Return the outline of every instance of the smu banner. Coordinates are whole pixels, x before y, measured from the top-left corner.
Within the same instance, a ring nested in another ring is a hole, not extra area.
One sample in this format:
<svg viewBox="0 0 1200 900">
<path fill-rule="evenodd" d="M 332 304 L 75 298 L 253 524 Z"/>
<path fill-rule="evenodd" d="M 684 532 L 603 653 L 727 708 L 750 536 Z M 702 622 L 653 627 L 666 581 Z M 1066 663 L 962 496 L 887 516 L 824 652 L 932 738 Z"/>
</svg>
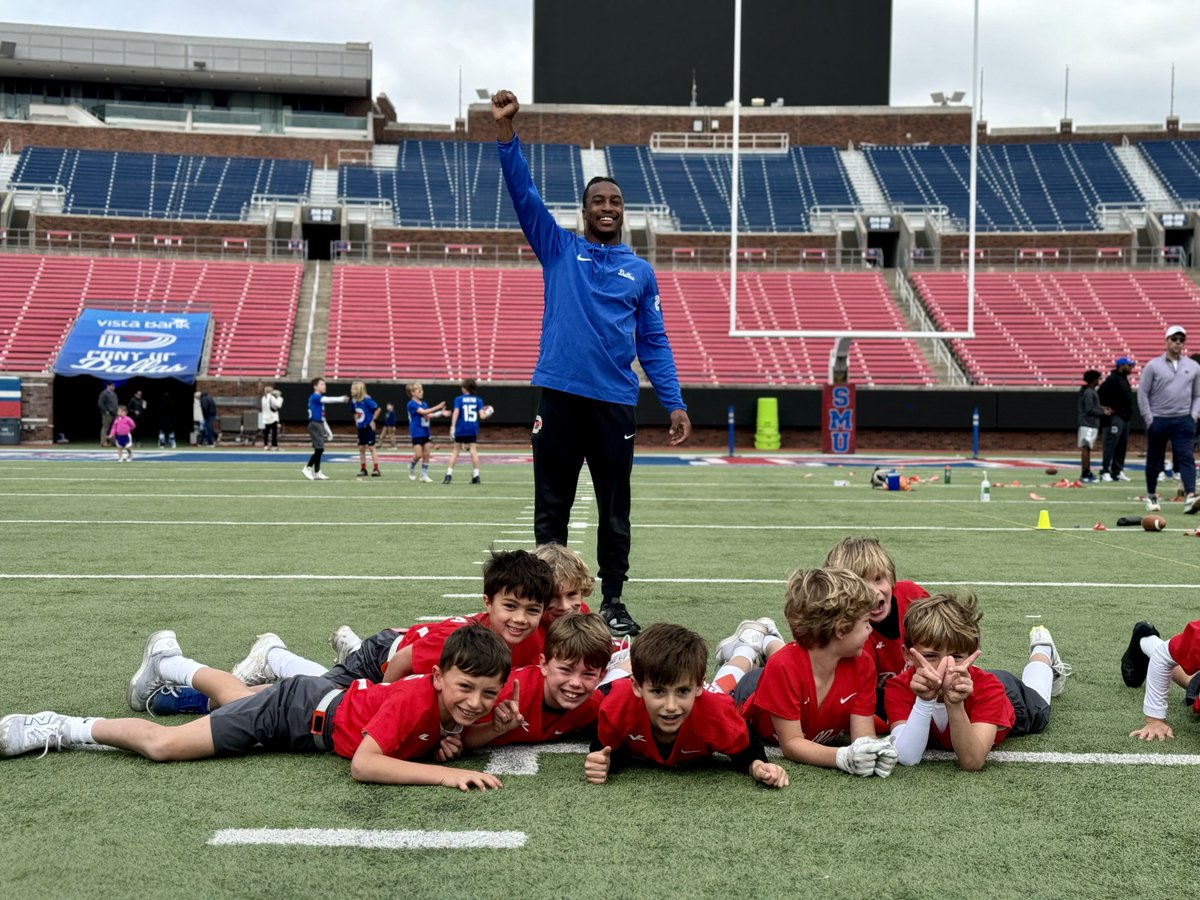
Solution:
<svg viewBox="0 0 1200 900">
<path fill-rule="evenodd" d="M 210 314 L 166 314 L 132 313 L 94 309 L 85 309 L 70 332 L 55 364 L 54 373 L 69 376 L 88 374 L 103 378 L 123 379 L 137 376 L 155 378 L 173 377 L 188 382 L 193 380 L 201 361 Z"/>
<path fill-rule="evenodd" d="M 856 446 L 856 390 L 854 385 L 848 384 L 827 385 L 822 388 L 822 453 L 854 453 Z"/>
</svg>

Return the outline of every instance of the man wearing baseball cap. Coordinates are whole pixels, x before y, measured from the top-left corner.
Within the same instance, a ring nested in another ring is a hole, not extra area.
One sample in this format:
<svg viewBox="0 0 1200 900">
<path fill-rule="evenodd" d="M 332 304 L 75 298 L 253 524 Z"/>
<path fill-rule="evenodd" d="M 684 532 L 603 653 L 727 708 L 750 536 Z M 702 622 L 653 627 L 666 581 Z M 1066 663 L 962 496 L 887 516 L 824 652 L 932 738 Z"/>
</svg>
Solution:
<svg viewBox="0 0 1200 900">
<path fill-rule="evenodd" d="M 1195 492 L 1195 466 L 1193 448 L 1196 431 L 1196 420 L 1200 413 L 1200 365 L 1182 353 L 1187 339 L 1183 326 L 1173 325 L 1166 329 L 1166 353 L 1149 361 L 1144 367 L 1137 396 L 1138 406 L 1146 425 L 1147 452 L 1145 473 L 1147 487 L 1146 510 L 1155 512 L 1161 509 L 1157 492 L 1157 477 L 1163 467 L 1167 442 L 1171 443 L 1176 469 L 1181 477 L 1187 495 L 1184 508 L 1185 514 L 1193 514 L 1200 510 Z"/>
<path fill-rule="evenodd" d="M 1129 376 L 1136 364 L 1135 360 L 1127 356 L 1121 356 L 1115 360 L 1114 368 L 1099 387 L 1098 395 L 1104 414 L 1101 419 L 1101 428 L 1103 435 L 1103 455 L 1101 475 L 1101 482 L 1131 481 L 1124 469 L 1129 427 L 1133 408 L 1133 391 L 1129 382 Z"/>
</svg>

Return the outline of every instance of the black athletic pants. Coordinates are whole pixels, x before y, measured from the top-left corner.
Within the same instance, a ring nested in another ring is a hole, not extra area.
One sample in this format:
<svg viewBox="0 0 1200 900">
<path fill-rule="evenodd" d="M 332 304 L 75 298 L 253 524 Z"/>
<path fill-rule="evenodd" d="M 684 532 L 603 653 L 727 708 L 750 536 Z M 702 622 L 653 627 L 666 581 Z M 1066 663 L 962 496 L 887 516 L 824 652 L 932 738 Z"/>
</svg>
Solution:
<svg viewBox="0 0 1200 900">
<path fill-rule="evenodd" d="M 597 501 L 597 550 L 598 572 L 603 597 L 620 597 L 629 566 L 631 493 L 630 484 L 636 428 L 635 407 L 602 401 L 544 388 L 540 392 L 537 417 L 532 432 L 535 490 L 535 540 L 539 543 L 555 542 L 567 546 L 568 525 L 582 466 L 586 461 L 593 482 Z"/>
</svg>

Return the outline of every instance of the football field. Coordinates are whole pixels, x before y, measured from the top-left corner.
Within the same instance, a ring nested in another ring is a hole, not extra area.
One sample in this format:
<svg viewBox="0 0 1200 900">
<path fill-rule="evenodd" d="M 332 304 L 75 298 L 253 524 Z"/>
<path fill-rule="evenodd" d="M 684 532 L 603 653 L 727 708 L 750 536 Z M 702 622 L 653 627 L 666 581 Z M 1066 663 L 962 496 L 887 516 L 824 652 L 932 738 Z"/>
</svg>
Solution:
<svg viewBox="0 0 1200 900">
<path fill-rule="evenodd" d="M 784 583 L 791 570 L 818 565 L 834 542 L 849 534 L 877 536 L 896 559 L 898 574 L 931 590 L 974 590 L 984 611 L 981 666 L 1021 671 L 1032 624 L 1047 625 L 1074 672 L 1044 734 L 1006 741 L 981 773 L 967 774 L 941 758 L 867 780 L 785 762 L 792 785 L 775 792 L 717 764 L 686 772 L 628 768 L 602 787 L 585 784 L 581 743 L 470 754 L 455 765 L 498 772 L 504 789 L 486 794 L 354 783 L 348 761 L 332 756 L 265 756 L 158 765 L 122 752 L 62 752 L 0 760 L 0 896 L 13 897 L 708 897 L 1072 897 L 1187 896 L 1196 882 L 1187 823 L 1173 820 L 1200 791 L 1200 728 L 1173 687 L 1168 718 L 1177 739 L 1151 747 L 1127 736 L 1142 723 L 1141 692 L 1123 687 L 1117 667 L 1134 621 L 1150 618 L 1167 637 L 1197 616 L 1200 546 L 1179 503 L 1164 503 L 1165 532 L 1115 527 L 1119 516 L 1141 514 L 1142 481 L 1061 489 L 1036 465 L 988 464 L 993 500 L 979 502 L 979 469 L 959 460 L 950 483 L 920 483 L 911 493 L 871 490 L 867 460 L 834 467 L 803 456 L 739 461 L 648 456 L 634 467 L 633 549 L 626 603 L 639 622 L 674 621 L 700 632 L 713 648 L 742 618 L 782 617 Z M 326 483 L 301 478 L 302 455 L 177 454 L 118 466 L 108 454 L 0 454 L 0 579 L 5 617 L 0 639 L 0 714 L 46 710 L 106 717 L 129 715 L 124 693 L 149 631 L 172 628 L 188 656 L 224 669 L 241 659 L 257 633 L 274 630 L 299 654 L 332 662 L 327 636 L 342 623 L 361 633 L 481 609 L 479 568 L 489 549 L 532 548 L 532 470 L 520 457 L 486 456 L 481 486 L 460 465 L 452 486 L 408 481 L 400 456 L 385 456 L 383 478 L 356 479 L 357 462 L 328 461 Z M 585 469 L 572 526 L 573 544 L 594 567 L 595 510 Z M 941 477 L 943 461 L 923 460 L 904 473 Z M 1048 512 L 1053 530 L 1035 529 L 1040 509 Z"/>
</svg>

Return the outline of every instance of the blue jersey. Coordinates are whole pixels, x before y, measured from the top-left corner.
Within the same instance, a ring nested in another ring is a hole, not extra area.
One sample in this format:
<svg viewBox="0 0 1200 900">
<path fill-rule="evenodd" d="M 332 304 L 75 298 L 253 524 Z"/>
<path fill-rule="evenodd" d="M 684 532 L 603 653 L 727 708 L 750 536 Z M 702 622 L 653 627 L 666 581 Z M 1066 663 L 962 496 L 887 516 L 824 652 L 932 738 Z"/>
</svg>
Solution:
<svg viewBox="0 0 1200 900">
<path fill-rule="evenodd" d="M 455 430 L 455 438 L 474 437 L 478 435 L 479 427 L 479 413 L 484 404 L 480 397 L 468 394 L 462 395 L 455 399 L 454 406 L 458 414 Z"/>
<path fill-rule="evenodd" d="M 314 390 L 308 399 L 308 413 L 310 421 L 319 422 L 324 420 L 324 413 L 322 400 L 324 396 Z"/>
<path fill-rule="evenodd" d="M 681 399 L 675 364 L 662 319 L 658 289 L 652 267 L 624 244 L 595 244 L 560 227 L 545 206 L 534 185 L 517 136 L 510 141 L 498 143 L 501 166 L 522 230 L 543 267 L 544 309 L 539 356 L 531 383 L 594 399 L 633 406 L 638 400 L 638 379 L 631 366 L 636 356 L 666 411 L 686 408 Z"/>
<path fill-rule="evenodd" d="M 385 427 L 395 427 L 397 423 L 396 411 L 393 409 L 385 411 L 384 416 L 383 423 Z"/>
<path fill-rule="evenodd" d="M 375 413 L 378 408 L 378 404 L 369 396 L 365 396 L 362 400 L 353 402 L 354 419 L 356 428 L 361 429 L 371 427 Z"/>
<path fill-rule="evenodd" d="M 422 416 L 417 414 L 418 410 L 425 408 L 423 401 L 412 399 L 407 404 L 407 409 L 409 418 L 410 430 L 410 436 L 413 438 L 427 438 L 431 435 L 430 426 L 430 420 L 428 416 Z"/>
</svg>

